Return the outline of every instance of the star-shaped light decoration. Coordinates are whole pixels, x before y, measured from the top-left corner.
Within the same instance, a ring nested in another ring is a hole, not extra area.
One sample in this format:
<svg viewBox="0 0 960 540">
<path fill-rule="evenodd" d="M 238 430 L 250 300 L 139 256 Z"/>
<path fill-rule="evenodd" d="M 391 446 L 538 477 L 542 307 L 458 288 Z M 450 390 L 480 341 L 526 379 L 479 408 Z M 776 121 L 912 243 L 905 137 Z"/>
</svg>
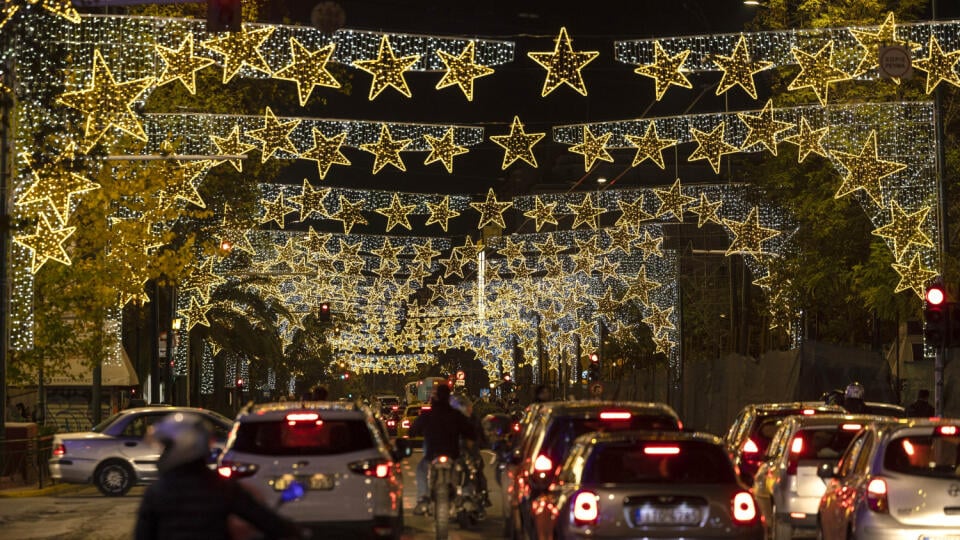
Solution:
<svg viewBox="0 0 960 540">
<path fill-rule="evenodd" d="M 823 157 L 829 157 L 827 152 L 822 145 L 822 140 L 829 130 L 829 126 L 814 130 L 809 125 L 805 117 L 801 116 L 798 126 L 798 133 L 784 138 L 783 141 L 798 145 L 798 162 L 801 164 L 810 153 L 814 153 Z"/>
<path fill-rule="evenodd" d="M 663 48 L 659 41 L 654 41 L 654 63 L 637 67 L 634 72 L 641 75 L 653 78 L 655 83 L 656 100 L 659 101 L 670 86 L 674 85 L 684 88 L 692 88 L 692 84 L 681 71 L 683 64 L 691 50 L 684 50 L 673 56 L 669 55 Z"/>
<path fill-rule="evenodd" d="M 913 60 L 913 67 L 927 73 L 925 84 L 925 90 L 927 94 L 931 94 L 940 82 L 944 81 L 960 88 L 960 75 L 957 71 L 957 65 L 960 60 L 960 49 L 945 54 L 941 48 L 936 36 L 931 33 L 929 40 L 928 53 L 926 58 L 918 58 Z"/>
<path fill-rule="evenodd" d="M 688 158 L 688 162 L 706 159 L 716 174 L 719 174 L 722 155 L 734 153 L 740 151 L 737 147 L 724 141 L 725 122 L 721 121 L 711 132 L 702 132 L 695 128 L 691 128 L 691 134 L 698 144 L 697 148 Z"/>
<path fill-rule="evenodd" d="M 280 229 L 285 229 L 285 216 L 297 210 L 294 207 L 287 205 L 284 199 L 282 190 L 274 201 L 265 198 L 260 200 L 260 203 L 264 209 L 263 216 L 258 220 L 261 225 L 272 221 L 276 223 Z"/>
<path fill-rule="evenodd" d="M 622 199 L 616 200 L 622 215 L 617 219 L 615 225 L 619 227 L 632 228 L 636 228 L 640 226 L 641 222 L 652 219 L 654 216 L 644 210 L 644 198 L 642 194 L 633 202 L 628 202 Z"/>
<path fill-rule="evenodd" d="M 496 225 L 502 229 L 506 227 L 503 217 L 503 213 L 512 206 L 512 202 L 499 202 L 493 189 L 489 188 L 485 201 L 481 203 L 471 202 L 469 205 L 480 213 L 480 217 L 478 229 L 482 229 L 488 224 L 492 224 Z"/>
<path fill-rule="evenodd" d="M 648 123 L 645 134 L 641 137 L 633 135 L 625 135 L 626 140 L 631 144 L 637 148 L 632 162 L 632 166 L 636 166 L 649 159 L 656 164 L 662 169 L 666 169 L 661 151 L 676 144 L 678 140 L 666 139 L 660 139 L 658 136 L 655 122 L 652 121 Z"/>
<path fill-rule="evenodd" d="M 268 105 L 265 110 L 264 127 L 246 132 L 247 135 L 262 142 L 261 151 L 261 163 L 264 163 L 278 151 L 282 150 L 295 156 L 299 153 L 289 137 L 290 133 L 301 123 L 299 119 L 281 122 L 275 115 Z"/>
<path fill-rule="evenodd" d="M 366 143 L 360 145 L 361 149 L 374 155 L 373 174 L 376 174 L 388 164 L 392 165 L 402 171 L 406 171 L 405 165 L 399 153 L 410 144 L 411 139 L 403 139 L 393 140 L 388 127 L 386 124 L 381 124 L 381 131 L 379 139 L 376 143 Z"/>
<path fill-rule="evenodd" d="M 652 291 L 662 286 L 662 284 L 651 280 L 647 277 L 645 266 L 641 265 L 636 278 L 628 281 L 628 288 L 624 295 L 624 302 L 628 299 L 636 299 L 642 303 L 645 307 L 651 304 L 649 296 Z"/>
<path fill-rule="evenodd" d="M 591 193 L 586 193 L 580 205 L 567 204 L 574 212 L 574 222 L 570 229 L 575 229 L 579 226 L 584 224 L 588 225 L 590 229 L 597 229 L 599 216 L 605 212 L 605 207 L 598 207 L 593 205 Z"/>
<path fill-rule="evenodd" d="M 193 34 L 188 33 L 177 49 L 171 49 L 155 44 L 155 50 L 166 65 L 155 83 L 159 86 L 179 80 L 192 95 L 196 95 L 196 72 L 214 63 L 213 59 L 193 55 L 194 43 Z"/>
<path fill-rule="evenodd" d="M 660 205 L 656 213 L 656 217 L 664 216 L 671 213 L 678 221 L 683 222 L 684 207 L 697 198 L 682 194 L 682 188 L 679 177 L 672 186 L 667 190 L 659 189 L 654 189 L 654 193 L 660 201 Z"/>
<path fill-rule="evenodd" d="M 913 257 L 908 265 L 903 265 L 895 262 L 891 265 L 900 276 L 900 280 L 894 291 L 895 293 L 910 289 L 914 291 L 920 299 L 924 298 L 925 290 L 925 285 L 938 275 L 936 271 L 925 268 L 920 260 L 920 256 L 917 252 Z"/>
<path fill-rule="evenodd" d="M 305 106 L 314 88 L 318 86 L 333 88 L 341 88 L 340 84 L 326 68 L 327 63 L 334 52 L 335 43 L 331 43 L 315 51 L 310 51 L 294 37 L 290 37 L 291 57 L 290 63 L 274 73 L 272 78 L 296 82 L 300 107 Z"/>
<path fill-rule="evenodd" d="M 851 75 L 833 65 L 833 40 L 831 40 L 813 55 L 793 47 L 791 51 L 802 69 L 788 87 L 789 91 L 805 88 L 811 88 L 815 93 L 821 106 L 825 106 L 828 98 L 829 85 L 833 83 L 852 79 Z"/>
<path fill-rule="evenodd" d="M 757 100 L 757 93 L 754 79 L 754 75 L 770 67 L 773 62 L 761 61 L 752 61 L 748 52 L 745 37 L 741 34 L 733 51 L 729 56 L 717 55 L 712 56 L 712 61 L 724 72 L 715 94 L 720 95 L 735 86 L 740 86 L 752 99 Z"/>
<path fill-rule="evenodd" d="M 896 38 L 896 25 L 894 12 L 890 11 L 876 32 L 871 32 L 862 29 L 850 28 L 850 32 L 863 50 L 860 62 L 854 76 L 862 74 L 872 69 L 879 67 L 879 49 L 884 46 L 899 45 L 911 50 L 916 48 L 915 44 Z M 899 79 L 894 80 L 899 83 Z"/>
<path fill-rule="evenodd" d="M 388 232 L 397 226 L 401 226 L 409 230 L 413 230 L 408 218 L 408 215 L 416 208 L 416 204 L 405 205 L 401 204 L 399 196 L 395 191 L 392 195 L 391 203 L 389 206 L 375 209 L 375 212 L 384 216 L 387 218 L 387 225 L 385 230 Z"/>
<path fill-rule="evenodd" d="M 220 246 L 228 253 L 234 249 L 238 249 L 255 256 L 256 251 L 247 235 L 252 227 L 245 223 L 241 213 L 233 210 L 228 204 L 224 204 L 223 219 L 217 235 Z"/>
<path fill-rule="evenodd" d="M 538 194 L 535 198 L 535 207 L 523 213 L 524 216 L 535 220 L 535 227 L 538 232 L 544 224 L 551 224 L 555 225 L 559 224 L 554 214 L 555 209 L 558 203 L 556 202 L 545 204 Z"/>
<path fill-rule="evenodd" d="M 339 201 L 339 209 L 330 216 L 331 219 L 343 222 L 344 234 L 349 234 L 353 227 L 358 224 L 363 225 L 369 224 L 362 212 L 364 205 L 364 200 L 353 202 L 341 195 Z M 344 247 L 341 246 L 341 253 Z"/>
<path fill-rule="evenodd" d="M 226 282 L 226 279 L 217 274 L 213 269 L 214 257 L 208 257 L 205 261 L 198 266 L 193 267 L 186 278 L 180 284 L 180 290 L 186 292 L 194 291 L 200 296 L 204 303 L 208 303 L 213 290 L 220 285 Z"/>
<path fill-rule="evenodd" d="M 207 317 L 207 313 L 211 310 L 214 304 L 201 304 L 196 297 L 191 297 L 190 306 L 184 311 L 179 313 L 185 320 L 185 324 L 188 331 L 198 324 L 205 326 L 210 327 L 210 323 Z"/>
<path fill-rule="evenodd" d="M 490 139 L 496 144 L 504 149 L 505 153 L 502 164 L 503 171 L 519 158 L 535 168 L 538 166 L 536 159 L 533 153 L 533 146 L 539 142 L 545 135 L 545 133 L 525 133 L 523 125 L 520 121 L 519 117 L 515 116 L 511 125 L 510 135 L 502 135 L 490 136 Z"/>
<path fill-rule="evenodd" d="M 651 314 L 641 320 L 651 327 L 653 335 L 659 336 L 662 330 L 667 330 L 676 329 L 671 320 L 671 316 L 674 309 L 673 306 L 663 309 L 655 304 L 649 306 Z"/>
<path fill-rule="evenodd" d="M 548 235 L 544 241 L 540 243 L 533 242 L 533 244 L 540 253 L 539 257 L 541 261 L 555 260 L 559 254 L 567 248 L 567 246 L 556 244 L 553 235 Z"/>
<path fill-rule="evenodd" d="M 719 210 L 722 205 L 722 201 L 710 201 L 706 193 L 701 193 L 699 204 L 690 206 L 686 209 L 698 216 L 698 228 L 702 228 L 706 223 L 713 222 L 717 224 L 722 224 L 721 220 L 718 214 Z"/>
<path fill-rule="evenodd" d="M 738 222 L 731 219 L 723 219 L 724 225 L 730 229 L 735 236 L 727 250 L 726 255 L 741 253 L 756 255 L 763 252 L 763 242 L 779 235 L 781 231 L 761 226 L 757 207 L 753 207 L 743 222 Z"/>
<path fill-rule="evenodd" d="M 760 144 L 768 150 L 775 156 L 777 155 L 777 135 L 793 128 L 793 124 L 776 120 L 774 116 L 774 110 L 772 106 L 772 100 L 768 100 L 762 110 L 756 115 L 737 113 L 738 118 L 747 126 L 748 132 L 741 147 L 745 151 L 756 144 Z"/>
<path fill-rule="evenodd" d="M 480 253 L 484 251 L 484 245 L 482 239 L 475 242 L 468 236 L 466 236 L 463 245 L 453 247 L 452 252 L 462 255 L 465 260 L 465 264 L 474 261 L 476 261 Z"/>
<path fill-rule="evenodd" d="M 427 165 L 437 161 L 441 162 L 449 173 L 453 173 L 453 159 L 458 155 L 464 154 L 468 152 L 467 148 L 455 144 L 454 139 L 454 127 L 449 127 L 441 139 L 434 137 L 429 134 L 424 134 L 424 137 L 431 148 L 431 151 L 425 160 L 423 165 Z"/>
<path fill-rule="evenodd" d="M 893 252 L 896 260 L 900 261 L 911 244 L 924 247 L 934 247 L 932 240 L 923 230 L 923 225 L 930 210 L 929 206 L 922 207 L 915 212 L 908 214 L 901 208 L 897 201 L 893 200 L 890 204 L 890 222 L 872 231 L 874 235 L 890 239 L 893 243 Z"/>
<path fill-rule="evenodd" d="M 610 240 L 609 248 L 611 252 L 618 249 L 622 251 L 627 255 L 631 255 L 633 245 L 640 237 L 638 228 L 630 227 L 609 227 L 604 229 Z"/>
<path fill-rule="evenodd" d="M 157 194 L 159 207 L 164 209 L 171 208 L 178 199 L 201 208 L 206 208 L 206 204 L 198 190 L 197 185 L 211 164 L 208 160 L 182 163 L 167 168 L 168 172 L 166 182 Z"/>
<path fill-rule="evenodd" d="M 504 246 L 498 249 L 497 253 L 505 257 L 507 261 L 511 264 L 516 261 L 524 261 L 525 259 L 524 251 L 525 241 L 514 241 L 511 236 L 505 236 L 503 237 Z"/>
<path fill-rule="evenodd" d="M 555 41 L 555 49 L 551 52 L 527 52 L 530 58 L 547 70 L 547 75 L 542 88 L 541 97 L 545 97 L 562 84 L 566 84 L 583 96 L 587 96 L 587 90 L 580 71 L 600 54 L 596 51 L 574 51 L 569 37 L 566 28 L 562 27 L 559 35 Z"/>
<path fill-rule="evenodd" d="M 437 49 L 437 54 L 447 69 L 443 77 L 436 86 L 437 90 L 455 85 L 459 87 L 469 101 L 473 100 L 474 80 L 494 73 L 494 69 L 487 66 L 475 64 L 475 42 L 470 40 L 458 56 Z"/>
<path fill-rule="evenodd" d="M 39 214 L 35 234 L 15 236 L 13 240 L 32 251 L 31 268 L 31 273 L 36 274 L 48 260 L 53 260 L 68 266 L 72 264 L 70 256 L 62 245 L 75 231 L 77 227 L 63 227 L 54 229 L 50 224 L 46 214 Z"/>
<path fill-rule="evenodd" d="M 299 247 L 306 253 L 308 260 L 328 259 L 330 256 L 326 246 L 332 236 L 331 233 L 319 233 L 315 231 L 312 225 L 308 227 L 308 233 L 306 238 L 302 239 L 298 242 Z"/>
<path fill-rule="evenodd" d="M 56 213 L 59 223 L 64 225 L 68 222 L 72 204 L 78 195 L 101 188 L 100 184 L 92 181 L 74 171 L 67 169 L 65 161 L 72 160 L 73 156 L 74 145 L 70 144 L 63 152 L 52 160 L 35 167 L 28 157 L 26 161 L 34 181 L 16 200 L 17 206 L 22 206 L 47 201 Z"/>
<path fill-rule="evenodd" d="M 379 257 L 384 261 L 388 261 L 389 266 L 399 267 L 398 257 L 402 254 L 406 247 L 401 244 L 401 245 L 394 246 L 389 237 L 384 237 L 382 247 L 370 251 Z"/>
<path fill-rule="evenodd" d="M 654 354 L 661 353 L 668 357 L 671 355 L 672 349 L 675 345 L 675 342 L 670 338 L 669 334 L 662 334 L 664 335 L 656 336 L 651 338 L 655 345 Z"/>
<path fill-rule="evenodd" d="M 303 179 L 301 194 L 289 198 L 290 201 L 300 206 L 300 216 L 299 221 L 303 222 L 315 213 L 324 218 L 329 216 L 323 203 L 331 191 L 330 188 L 326 188 L 314 189 L 307 179 Z"/>
<path fill-rule="evenodd" d="M 613 133 L 611 132 L 606 133 L 599 137 L 595 136 L 586 124 L 582 127 L 583 133 L 583 139 L 581 143 L 572 146 L 568 149 L 570 152 L 583 155 L 584 161 L 584 170 L 589 171 L 597 160 L 613 162 L 614 158 L 610 154 L 606 147 L 606 145 Z"/>
<path fill-rule="evenodd" d="M 642 253 L 641 260 L 644 261 L 651 257 L 663 258 L 663 253 L 661 249 L 662 243 L 664 239 L 663 236 L 652 236 L 649 229 L 645 229 L 643 239 L 636 241 L 633 245 Z"/>
<path fill-rule="evenodd" d="M 85 152 L 94 146 L 112 126 L 144 142 L 148 140 L 138 117 L 131 107 L 154 82 L 153 78 L 149 77 L 118 83 L 107 65 L 99 49 L 95 49 L 90 84 L 86 89 L 63 93 L 57 100 L 64 105 L 80 111 L 86 115 L 84 132 Z"/>
<path fill-rule="evenodd" d="M 245 66 L 267 74 L 271 75 L 270 68 L 259 49 L 266 40 L 270 38 L 276 27 L 271 26 L 250 30 L 244 28 L 238 32 L 229 32 L 219 33 L 207 41 L 202 42 L 202 46 L 223 56 L 223 72 L 222 83 L 226 84 Z"/>
<path fill-rule="evenodd" d="M 426 220 L 425 225 L 438 224 L 446 232 L 448 229 L 449 220 L 461 215 L 458 211 L 451 209 L 449 205 L 450 199 L 448 195 L 443 197 L 438 203 L 426 202 L 426 205 L 430 213 L 430 217 Z"/>
<path fill-rule="evenodd" d="M 856 155 L 838 151 L 831 152 L 848 172 L 834 197 L 839 198 L 852 193 L 857 190 L 862 190 L 879 206 L 884 207 L 881 180 L 889 176 L 905 169 L 908 165 L 880 159 L 878 153 L 876 132 L 872 130 L 860 153 Z"/>
<path fill-rule="evenodd" d="M 246 156 L 247 151 L 257 148 L 255 145 L 240 141 L 241 136 L 239 124 L 236 124 L 228 137 L 219 137 L 215 135 L 210 136 L 220 155 L 239 156 Z M 227 160 L 238 172 L 242 172 L 242 159 L 229 159 Z M 218 161 L 217 164 L 221 163 L 224 161 Z"/>
<path fill-rule="evenodd" d="M 428 239 L 422 244 L 414 244 L 413 247 L 415 255 L 413 260 L 421 264 L 424 268 L 428 268 L 431 266 L 434 259 L 442 253 L 433 248 L 433 239 Z"/>
<path fill-rule="evenodd" d="M 407 97 L 411 97 L 411 93 L 403 74 L 419 61 L 421 55 L 412 55 L 400 57 L 396 57 L 390 43 L 388 35 L 384 35 L 380 42 L 378 55 L 376 59 L 354 61 L 353 66 L 369 73 L 373 76 L 367 100 L 373 101 L 385 88 L 391 87 Z"/>
<path fill-rule="evenodd" d="M 321 180 L 325 178 L 332 165 L 343 165 L 348 166 L 352 164 L 349 160 L 341 151 L 342 146 L 346 139 L 348 133 L 342 132 L 327 138 L 319 129 L 312 128 L 313 146 L 299 154 L 298 159 L 312 160 L 316 162 Z"/>
<path fill-rule="evenodd" d="M 0 30 L 6 25 L 20 9 L 27 5 L 39 5 L 47 11 L 72 23 L 77 24 L 81 23 L 81 18 L 78 12 L 73 6 L 72 0 L 27 0 L 24 2 L 14 3 L 7 0 L 0 9 Z"/>
</svg>

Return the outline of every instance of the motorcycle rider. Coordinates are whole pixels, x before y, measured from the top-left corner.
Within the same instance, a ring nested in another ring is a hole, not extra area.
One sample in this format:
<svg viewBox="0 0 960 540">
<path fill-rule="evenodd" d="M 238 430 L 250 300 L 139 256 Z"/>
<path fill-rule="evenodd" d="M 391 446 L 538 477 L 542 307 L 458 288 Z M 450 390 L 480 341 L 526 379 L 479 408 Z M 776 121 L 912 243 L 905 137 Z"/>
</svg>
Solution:
<svg viewBox="0 0 960 540">
<path fill-rule="evenodd" d="M 423 457 L 418 465 L 416 474 L 418 503 L 414 510 L 414 515 L 422 515 L 426 513 L 430 502 L 427 476 L 430 464 L 434 458 L 443 455 L 455 460 L 460 456 L 460 437 L 466 439 L 469 446 L 476 437 L 473 427 L 464 415 L 452 407 L 449 402 L 450 394 L 450 387 L 444 383 L 435 388 L 430 410 L 422 411 L 408 430 L 409 437 L 424 437 Z"/>
<path fill-rule="evenodd" d="M 849 413 L 856 414 L 863 414 L 868 412 L 863 398 L 864 396 L 864 387 L 858 382 L 851 382 L 846 388 L 844 394 L 844 399 L 842 405 Z"/>
<path fill-rule="evenodd" d="M 207 460 L 210 455 L 212 434 L 205 420 L 198 415 L 187 412 L 180 412 L 169 415 L 152 427 L 148 437 L 164 447 L 158 462 L 159 478 L 145 490 L 138 512 L 135 533 L 135 540 L 176 540 L 183 539 L 226 540 L 232 537 L 227 523 L 230 516 L 236 516 L 254 525 L 267 538 L 290 539 L 303 537 L 299 528 L 259 502 L 237 482 L 223 478 L 207 466 Z"/>
<path fill-rule="evenodd" d="M 492 505 L 488 497 L 487 482 L 484 471 L 484 462 L 479 449 L 487 447 L 488 443 L 479 417 L 474 414 L 473 403 L 467 395 L 457 394 L 450 397 L 451 406 L 465 416 L 472 425 L 476 438 L 475 443 L 463 449 L 476 470 L 475 475 L 476 492 L 481 496 L 480 502 L 482 506 L 488 507 Z"/>
</svg>

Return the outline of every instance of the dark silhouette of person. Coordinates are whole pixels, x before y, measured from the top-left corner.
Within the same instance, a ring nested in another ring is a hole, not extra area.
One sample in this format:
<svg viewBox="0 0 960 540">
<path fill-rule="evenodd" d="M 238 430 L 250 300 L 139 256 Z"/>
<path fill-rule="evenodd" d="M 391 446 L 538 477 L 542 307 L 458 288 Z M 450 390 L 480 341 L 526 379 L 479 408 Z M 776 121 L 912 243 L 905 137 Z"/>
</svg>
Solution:
<svg viewBox="0 0 960 540">
<path fill-rule="evenodd" d="M 551 390 L 548 386 L 544 385 L 539 385 L 535 388 L 534 392 L 533 403 L 540 403 L 547 402 L 551 400 L 552 394 Z"/>
<path fill-rule="evenodd" d="M 864 387 L 858 382 L 853 382 L 846 387 L 842 406 L 850 413 L 855 414 L 862 414 L 868 412 L 864 399 Z"/>
<path fill-rule="evenodd" d="M 920 389 L 917 393 L 917 400 L 906 407 L 907 415 L 911 417 L 930 417 L 935 416 L 935 408 L 929 403 L 930 392 L 926 389 Z"/>
</svg>

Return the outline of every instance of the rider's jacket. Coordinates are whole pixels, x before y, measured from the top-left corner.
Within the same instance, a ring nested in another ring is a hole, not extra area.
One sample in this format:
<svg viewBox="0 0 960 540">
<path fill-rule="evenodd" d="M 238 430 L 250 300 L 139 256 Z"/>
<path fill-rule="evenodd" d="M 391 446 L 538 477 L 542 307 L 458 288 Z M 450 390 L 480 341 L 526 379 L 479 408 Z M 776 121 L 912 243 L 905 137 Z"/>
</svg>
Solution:
<svg viewBox="0 0 960 540">
<path fill-rule="evenodd" d="M 460 454 L 460 436 L 472 440 L 476 438 L 475 432 L 471 423 L 465 416 L 445 402 L 434 402 L 430 410 L 421 412 L 409 429 L 408 436 L 413 437 L 424 437 L 424 459 L 430 460 L 442 454 L 454 459 L 458 458 Z"/>
</svg>

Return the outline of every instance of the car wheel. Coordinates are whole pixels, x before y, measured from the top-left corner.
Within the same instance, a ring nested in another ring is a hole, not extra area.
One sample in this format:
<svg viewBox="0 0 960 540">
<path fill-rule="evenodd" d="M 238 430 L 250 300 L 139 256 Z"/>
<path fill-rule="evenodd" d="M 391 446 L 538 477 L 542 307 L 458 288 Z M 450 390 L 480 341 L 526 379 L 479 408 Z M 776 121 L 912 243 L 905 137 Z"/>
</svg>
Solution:
<svg viewBox="0 0 960 540">
<path fill-rule="evenodd" d="M 109 460 L 98 466 L 94 474 L 94 482 L 99 491 L 106 496 L 123 496 L 131 489 L 134 483 L 134 472 L 128 464 L 120 460 Z"/>
</svg>

